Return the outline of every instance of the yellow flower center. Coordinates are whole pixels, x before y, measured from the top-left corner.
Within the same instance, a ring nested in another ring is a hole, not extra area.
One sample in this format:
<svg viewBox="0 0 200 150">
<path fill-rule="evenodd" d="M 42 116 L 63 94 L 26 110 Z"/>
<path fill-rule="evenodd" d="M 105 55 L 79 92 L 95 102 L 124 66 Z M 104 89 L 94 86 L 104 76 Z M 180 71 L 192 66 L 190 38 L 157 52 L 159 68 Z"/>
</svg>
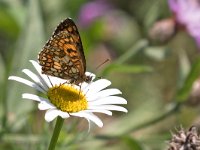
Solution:
<svg viewBox="0 0 200 150">
<path fill-rule="evenodd" d="M 82 92 L 81 90 L 78 90 L 73 87 L 74 86 L 69 85 L 61 84 L 63 85 L 55 86 L 49 89 L 47 95 L 51 103 L 53 104 L 59 109 L 65 112 L 73 113 L 74 112 L 78 112 L 82 110 L 86 110 L 88 106 L 88 104 L 85 96 Z"/>
</svg>

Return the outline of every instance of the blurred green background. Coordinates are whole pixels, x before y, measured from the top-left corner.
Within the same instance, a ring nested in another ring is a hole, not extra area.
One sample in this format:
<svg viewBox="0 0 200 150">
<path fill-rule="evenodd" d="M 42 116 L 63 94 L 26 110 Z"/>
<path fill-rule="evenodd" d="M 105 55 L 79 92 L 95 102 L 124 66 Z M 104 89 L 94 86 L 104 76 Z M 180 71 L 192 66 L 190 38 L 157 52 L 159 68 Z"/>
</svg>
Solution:
<svg viewBox="0 0 200 150">
<path fill-rule="evenodd" d="M 93 125 L 90 133 L 87 133 L 87 121 L 74 118 L 66 120 L 61 133 L 56 150 L 62 150 L 67 149 L 74 150 L 83 149 L 92 150 L 121 150 L 122 148 L 128 150 L 159 150 L 167 148 L 167 141 L 171 139 L 170 131 L 181 126 L 187 129 L 192 125 L 198 125 L 200 117 L 199 101 L 200 96 L 199 91 L 200 80 L 198 79 L 200 71 L 199 49 L 194 40 L 185 30 L 174 30 L 171 26 L 158 34 L 154 27 L 157 22 L 164 19 L 169 19 L 173 17 L 172 11 L 170 12 L 167 1 L 159 0 L 131 0 L 127 1 L 115 0 L 96 0 L 92 1 L 86 0 L 61 0 L 57 1 L 37 0 L 0 0 L 0 90 L 0 149 L 19 150 L 42 150 L 47 149 L 55 122 L 51 123 L 44 122 L 44 112 L 38 110 L 36 103 L 22 99 L 21 94 L 25 92 L 36 92 L 19 83 L 7 80 L 8 76 L 13 75 L 27 77 L 20 71 L 25 68 L 33 68 L 30 64 L 29 60 L 37 60 L 37 55 L 45 43 L 50 37 L 55 28 L 60 21 L 68 17 L 73 18 L 79 28 L 85 52 L 87 64 L 87 70 L 95 73 L 99 77 L 106 78 L 112 81 L 112 86 L 121 90 L 128 103 L 125 107 L 130 111 L 126 114 L 122 113 L 114 113 L 113 117 L 109 117 L 105 115 L 98 115 L 104 121 L 104 127 L 101 129 Z M 95 68 L 107 59 L 111 60 L 99 68 Z"/>
</svg>

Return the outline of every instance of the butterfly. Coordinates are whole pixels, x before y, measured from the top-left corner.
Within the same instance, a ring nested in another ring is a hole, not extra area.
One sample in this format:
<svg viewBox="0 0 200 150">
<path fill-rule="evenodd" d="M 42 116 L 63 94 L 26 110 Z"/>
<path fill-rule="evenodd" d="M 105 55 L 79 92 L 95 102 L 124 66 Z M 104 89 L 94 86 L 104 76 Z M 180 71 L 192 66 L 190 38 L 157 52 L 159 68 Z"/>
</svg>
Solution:
<svg viewBox="0 0 200 150">
<path fill-rule="evenodd" d="M 92 79 L 91 75 L 90 77 L 85 75 L 86 67 L 86 61 L 80 36 L 78 29 L 74 22 L 71 18 L 66 18 L 68 19 L 63 20 L 56 28 L 50 39 L 48 40 L 42 49 L 38 56 L 39 63 L 42 67 L 42 73 L 48 75 L 57 77 L 68 80 L 70 82 L 69 83 L 78 85 L 83 82 L 87 82 L 88 84 Z"/>
</svg>

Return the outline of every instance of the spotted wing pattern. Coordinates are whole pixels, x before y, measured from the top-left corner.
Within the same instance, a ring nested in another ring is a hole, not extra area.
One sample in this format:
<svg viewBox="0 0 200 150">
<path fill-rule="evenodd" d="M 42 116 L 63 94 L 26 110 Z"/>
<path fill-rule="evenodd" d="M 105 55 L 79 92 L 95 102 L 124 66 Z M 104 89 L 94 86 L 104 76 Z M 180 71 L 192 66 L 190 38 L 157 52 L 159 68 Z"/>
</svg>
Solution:
<svg viewBox="0 0 200 150">
<path fill-rule="evenodd" d="M 73 83 L 77 85 L 83 81 L 88 82 L 91 80 L 91 77 L 85 75 L 86 67 L 86 62 L 83 50 L 83 48 L 80 36 L 77 28 L 75 24 L 72 19 L 68 18 L 67 18 L 60 23 L 55 30 L 52 36 L 47 42 L 44 46 L 40 53 L 38 57 L 39 63 L 42 67 L 42 73 L 48 75 L 55 76 L 60 78 L 69 80 L 70 83 Z"/>
</svg>

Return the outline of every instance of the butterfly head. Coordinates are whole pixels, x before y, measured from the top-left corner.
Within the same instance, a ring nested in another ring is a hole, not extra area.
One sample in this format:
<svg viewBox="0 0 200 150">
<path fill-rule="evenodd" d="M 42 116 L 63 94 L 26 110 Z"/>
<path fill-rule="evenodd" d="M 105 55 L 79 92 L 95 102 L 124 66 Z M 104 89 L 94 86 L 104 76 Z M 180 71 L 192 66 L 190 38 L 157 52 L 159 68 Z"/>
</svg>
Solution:
<svg viewBox="0 0 200 150">
<path fill-rule="evenodd" d="M 79 77 L 78 79 L 74 79 L 69 82 L 72 84 L 79 85 L 83 83 L 83 82 L 90 83 L 92 81 L 93 77 L 88 75 L 87 75 L 83 74 L 85 75 Z"/>
<path fill-rule="evenodd" d="M 86 83 L 90 83 L 91 82 L 93 77 L 88 75 L 88 76 L 85 77 L 85 81 Z"/>
</svg>

